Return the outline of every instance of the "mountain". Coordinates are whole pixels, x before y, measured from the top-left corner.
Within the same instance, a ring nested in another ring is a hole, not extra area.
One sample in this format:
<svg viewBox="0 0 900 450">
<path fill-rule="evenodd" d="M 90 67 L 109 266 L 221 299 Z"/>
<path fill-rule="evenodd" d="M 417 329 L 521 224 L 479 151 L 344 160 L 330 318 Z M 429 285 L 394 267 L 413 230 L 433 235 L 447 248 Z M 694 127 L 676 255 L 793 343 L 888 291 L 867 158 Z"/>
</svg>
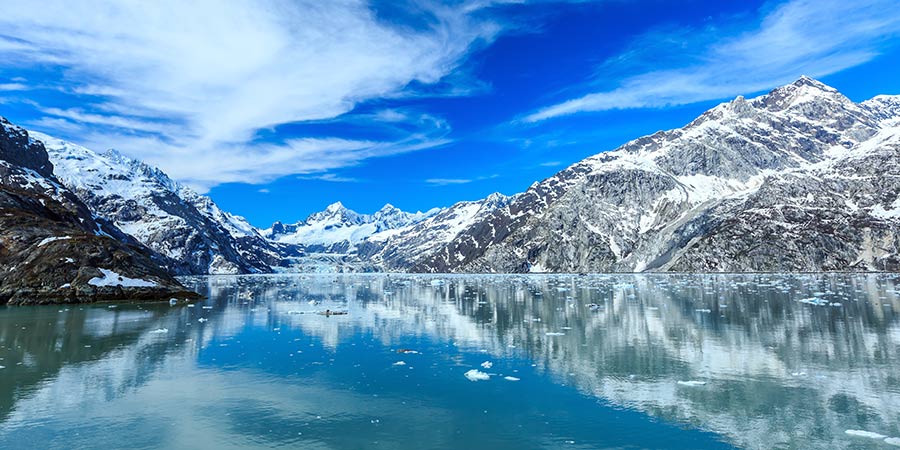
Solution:
<svg viewBox="0 0 900 450">
<path fill-rule="evenodd" d="M 160 170 L 111 150 L 101 154 L 80 146 L 33 131 L 32 137 L 44 143 L 59 179 L 99 216 L 110 221 L 123 231 L 168 259 L 167 268 L 175 274 L 216 274 L 267 273 L 272 271 L 271 267 L 285 264 L 285 256 L 300 255 L 301 250 L 295 246 L 273 243 L 265 239 L 243 218 L 223 211 L 210 199 L 172 180 Z"/>
<path fill-rule="evenodd" d="M 421 260 L 448 251 L 447 245 L 457 239 L 466 240 L 465 236 L 460 236 L 461 232 L 485 221 L 490 215 L 507 207 L 516 198 L 494 193 L 482 200 L 459 202 L 443 210 L 420 222 L 403 227 L 374 234 L 359 244 L 359 257 L 387 271 L 402 271 L 417 267 Z M 447 259 L 458 258 L 459 255 L 443 254 Z"/>
<path fill-rule="evenodd" d="M 301 245 L 310 253 L 357 254 L 357 245 L 375 234 L 404 227 L 418 223 L 440 212 L 437 208 L 426 212 L 407 213 L 389 204 L 372 215 L 360 214 L 348 209 L 340 201 L 330 205 L 323 211 L 311 214 L 306 220 L 293 224 L 274 223 L 270 228 L 260 232 L 267 238 L 279 243 Z"/>
<path fill-rule="evenodd" d="M 153 252 L 127 236 L 113 225 L 95 217 L 83 202 L 54 176 L 54 168 L 42 143 L 30 138 L 28 132 L 0 117 L 0 303 L 11 304 L 102 301 L 131 299 L 136 300 L 196 297 L 158 265 Z"/>
<path fill-rule="evenodd" d="M 881 96 L 858 105 L 832 88 L 805 76 L 793 83 L 751 100 L 740 97 L 711 109 L 681 129 L 659 132 L 630 142 L 615 150 L 590 157 L 531 187 L 508 204 L 462 230 L 453 241 L 428 251 L 405 270 L 428 272 L 529 272 L 747 271 L 900 270 L 900 147 L 897 140 L 900 97 Z"/>
</svg>

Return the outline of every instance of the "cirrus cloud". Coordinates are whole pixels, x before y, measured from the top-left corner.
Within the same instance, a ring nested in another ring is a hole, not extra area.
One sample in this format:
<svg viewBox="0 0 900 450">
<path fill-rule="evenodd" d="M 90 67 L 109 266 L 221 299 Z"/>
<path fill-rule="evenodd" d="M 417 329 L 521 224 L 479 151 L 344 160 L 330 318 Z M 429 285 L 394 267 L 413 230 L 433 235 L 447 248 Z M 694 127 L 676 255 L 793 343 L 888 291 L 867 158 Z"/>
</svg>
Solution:
<svg viewBox="0 0 900 450">
<path fill-rule="evenodd" d="M 822 77 L 872 60 L 889 44 L 890 38 L 900 34 L 900 11 L 894 0 L 792 0 L 779 5 L 764 15 L 755 29 L 723 38 L 719 27 L 708 30 L 678 30 L 644 36 L 637 40 L 640 45 L 607 62 L 610 67 L 635 59 L 653 68 L 624 77 L 617 88 L 588 94 L 540 109 L 524 117 L 522 121 L 532 123 L 577 113 L 618 109 L 667 107 L 730 97 L 740 93 L 757 92 L 790 82 L 804 74 L 815 77 Z M 656 67 L 660 60 L 645 53 L 667 54 L 665 63 L 676 67 L 662 69 Z M 660 45 L 675 44 L 676 48 L 650 49 L 656 42 Z"/>
<path fill-rule="evenodd" d="M 415 12 L 425 25 L 408 28 L 383 19 L 364 0 L 333 0 L 195 1 L 162 0 L 153 2 L 104 0 L 28 2 L 0 0 L 0 67 L 16 69 L 53 68 L 48 72 L 62 76 L 40 80 L 44 88 L 60 91 L 66 101 L 42 100 L 35 106 L 45 117 L 34 124 L 63 123 L 66 137 L 95 148 L 113 147 L 156 165 L 201 190 L 226 182 L 262 183 L 287 174 L 311 173 L 355 164 L 363 159 L 443 145 L 448 129 L 425 123 L 412 137 L 391 141 L 350 140 L 337 138 L 285 139 L 260 143 L 259 133 L 287 123 L 334 119 L 367 100 L 410 95 L 411 84 L 429 85 L 440 81 L 456 69 L 470 51 L 493 40 L 502 27 L 479 13 L 492 2 L 466 1 L 450 6 L 437 2 L 415 2 Z M 386 119 L 404 120 L 396 114 Z"/>
</svg>

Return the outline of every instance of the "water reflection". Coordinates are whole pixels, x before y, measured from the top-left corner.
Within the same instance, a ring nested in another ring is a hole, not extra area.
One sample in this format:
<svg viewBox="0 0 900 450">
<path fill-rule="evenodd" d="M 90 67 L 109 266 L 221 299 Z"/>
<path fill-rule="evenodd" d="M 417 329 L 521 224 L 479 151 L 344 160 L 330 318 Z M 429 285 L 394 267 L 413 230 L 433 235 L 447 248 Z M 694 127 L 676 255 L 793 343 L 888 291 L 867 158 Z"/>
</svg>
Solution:
<svg viewBox="0 0 900 450">
<path fill-rule="evenodd" d="M 71 421 L 87 416 L 106 427 L 96 433 L 122 432 L 134 437 L 133 447 L 161 445 L 160 436 L 180 445 L 223 448 L 299 444 L 313 448 L 403 447 L 411 444 L 402 437 L 423 436 L 436 447 L 474 446 L 515 440 L 519 436 L 501 426 L 478 430 L 479 420 L 458 416 L 474 401 L 461 374 L 486 359 L 495 361 L 495 371 L 524 380 L 518 388 L 507 388 L 498 373 L 487 383 L 494 409 L 529 410 L 535 424 L 547 423 L 547 431 L 533 435 L 535 448 L 577 446 L 591 437 L 580 429 L 596 408 L 557 389 L 574 388 L 610 408 L 716 433 L 735 446 L 749 448 L 881 448 L 884 441 L 849 436 L 845 430 L 865 430 L 900 437 L 900 365 L 894 364 L 900 350 L 897 279 L 894 275 L 777 275 L 479 276 L 432 277 L 365 275 L 191 278 L 189 283 L 210 297 L 196 307 L 143 306 L 44 308 L 7 308 L 0 315 L 0 445 L 30 436 L 34 445 L 73 442 L 63 432 Z M 592 425 L 609 446 L 671 447 L 672 428 L 646 434 L 632 415 L 612 426 Z M 139 406 L 165 396 L 186 407 L 148 413 Z M 715 447 L 716 438 L 682 433 L 683 448 Z M 528 377 L 552 380 L 556 387 L 527 385 Z M 328 317 L 313 314 L 324 309 L 349 311 L 349 315 Z M 427 349 L 428 355 L 395 353 L 410 346 Z M 553 392 L 550 401 L 526 396 Z M 196 431 L 221 430 L 220 439 Z M 92 430 L 81 428 L 90 447 Z M 346 431 L 379 427 L 368 434 Z M 381 424 L 379 417 L 402 418 Z M 389 367 L 396 360 L 411 366 Z M 311 441 L 309 435 L 333 436 Z"/>
</svg>

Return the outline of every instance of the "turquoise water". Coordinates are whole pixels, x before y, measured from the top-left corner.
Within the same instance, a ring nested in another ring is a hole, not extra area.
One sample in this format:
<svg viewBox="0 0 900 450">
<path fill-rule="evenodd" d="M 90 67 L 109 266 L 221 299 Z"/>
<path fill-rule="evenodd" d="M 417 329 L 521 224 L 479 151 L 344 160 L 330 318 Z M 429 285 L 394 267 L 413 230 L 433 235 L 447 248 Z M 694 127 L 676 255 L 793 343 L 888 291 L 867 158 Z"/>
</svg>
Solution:
<svg viewBox="0 0 900 450">
<path fill-rule="evenodd" d="M 4 308 L 0 316 L 0 448 L 195 448 L 426 449 L 430 448 L 563 449 L 893 448 L 885 438 L 900 436 L 900 329 L 897 275 L 698 276 L 678 275 L 568 276 L 508 276 L 286 275 L 189 278 L 186 282 L 209 297 L 193 307 L 133 304 Z M 847 434 L 850 430 L 881 434 L 880 438 Z M 314 314 L 327 309 L 348 314 L 332 316 Z"/>
</svg>

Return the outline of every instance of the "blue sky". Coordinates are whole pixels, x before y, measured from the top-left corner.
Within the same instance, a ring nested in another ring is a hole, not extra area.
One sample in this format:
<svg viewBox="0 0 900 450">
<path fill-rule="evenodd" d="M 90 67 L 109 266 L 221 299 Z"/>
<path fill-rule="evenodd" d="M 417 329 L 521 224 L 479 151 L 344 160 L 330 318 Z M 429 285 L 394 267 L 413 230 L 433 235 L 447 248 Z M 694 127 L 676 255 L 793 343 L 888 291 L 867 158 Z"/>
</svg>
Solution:
<svg viewBox="0 0 900 450">
<path fill-rule="evenodd" d="M 754 2 L 623 0 L 590 1 L 468 0 L 441 2 L 426 0 L 314 0 L 105 2 L 0 1 L 0 114 L 19 124 L 99 150 L 114 148 L 162 168 L 176 179 L 209 194 L 221 206 L 263 227 L 278 219 L 293 223 L 337 200 L 360 212 L 374 212 L 387 202 L 406 210 L 422 210 L 483 197 L 495 191 L 511 195 L 579 160 L 654 131 L 681 126 L 720 101 L 762 93 L 806 74 L 832 85 L 857 102 L 881 93 L 900 94 L 900 11 L 895 0 L 797 0 Z"/>
</svg>

